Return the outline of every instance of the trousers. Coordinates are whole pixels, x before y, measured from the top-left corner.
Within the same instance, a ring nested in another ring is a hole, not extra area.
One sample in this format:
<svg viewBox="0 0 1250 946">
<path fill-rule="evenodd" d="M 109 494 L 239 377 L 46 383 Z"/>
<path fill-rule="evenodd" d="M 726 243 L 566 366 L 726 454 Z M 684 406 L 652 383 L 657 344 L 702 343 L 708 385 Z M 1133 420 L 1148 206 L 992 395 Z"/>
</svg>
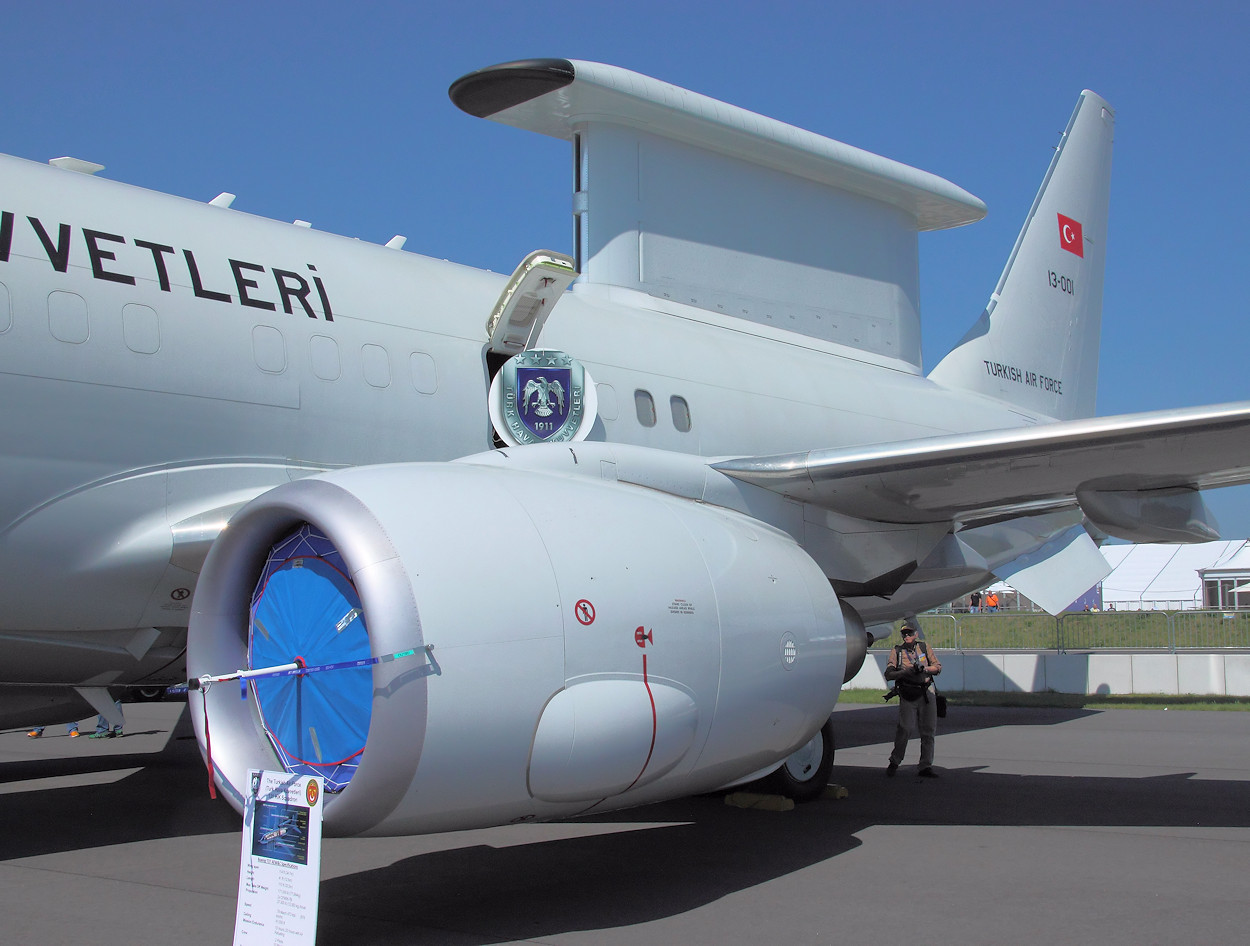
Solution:
<svg viewBox="0 0 1250 946">
<path fill-rule="evenodd" d="M 927 689 L 923 697 L 913 702 L 900 698 L 898 722 L 893 750 L 889 758 L 892 763 L 901 764 L 904 758 L 912 729 L 918 729 L 921 745 L 919 765 L 921 769 L 931 767 L 934 757 L 937 716 L 936 715 L 936 699 L 932 691 Z"/>
</svg>

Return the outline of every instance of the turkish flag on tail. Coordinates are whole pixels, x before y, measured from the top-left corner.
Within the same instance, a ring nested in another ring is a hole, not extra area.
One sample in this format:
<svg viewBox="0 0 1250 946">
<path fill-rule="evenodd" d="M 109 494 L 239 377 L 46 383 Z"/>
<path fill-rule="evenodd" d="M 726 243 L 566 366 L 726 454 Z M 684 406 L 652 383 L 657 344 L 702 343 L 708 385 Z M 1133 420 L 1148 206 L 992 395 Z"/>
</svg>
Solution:
<svg viewBox="0 0 1250 946">
<path fill-rule="evenodd" d="M 1060 244 L 1062 248 L 1083 258 L 1083 242 L 1082 225 L 1077 221 L 1062 214 L 1057 214 L 1060 239 Z"/>
</svg>

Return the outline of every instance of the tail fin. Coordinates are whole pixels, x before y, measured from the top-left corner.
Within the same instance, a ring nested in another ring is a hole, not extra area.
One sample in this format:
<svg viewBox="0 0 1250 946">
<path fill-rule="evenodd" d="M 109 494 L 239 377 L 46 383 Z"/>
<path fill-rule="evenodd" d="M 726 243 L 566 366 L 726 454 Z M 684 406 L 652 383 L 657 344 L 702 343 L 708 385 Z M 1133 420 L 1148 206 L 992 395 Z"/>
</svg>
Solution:
<svg viewBox="0 0 1250 946">
<path fill-rule="evenodd" d="M 1099 95 L 1083 91 L 996 288 L 978 322 L 928 376 L 946 387 L 972 391 L 1062 420 L 1093 416 L 1095 408 L 1114 118 L 1114 111 Z"/>
</svg>

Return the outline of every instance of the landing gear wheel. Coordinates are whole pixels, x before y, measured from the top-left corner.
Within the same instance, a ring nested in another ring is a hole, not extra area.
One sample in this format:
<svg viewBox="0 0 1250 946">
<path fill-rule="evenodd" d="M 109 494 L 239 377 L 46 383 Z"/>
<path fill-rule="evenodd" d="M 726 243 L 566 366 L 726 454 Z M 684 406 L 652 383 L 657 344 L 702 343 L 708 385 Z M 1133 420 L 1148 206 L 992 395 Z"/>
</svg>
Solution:
<svg viewBox="0 0 1250 946">
<path fill-rule="evenodd" d="M 829 782 L 835 754 L 835 743 L 832 719 L 829 719 L 811 740 L 788 757 L 777 770 L 756 783 L 760 791 L 789 797 L 797 803 L 812 801 L 819 797 Z"/>
</svg>

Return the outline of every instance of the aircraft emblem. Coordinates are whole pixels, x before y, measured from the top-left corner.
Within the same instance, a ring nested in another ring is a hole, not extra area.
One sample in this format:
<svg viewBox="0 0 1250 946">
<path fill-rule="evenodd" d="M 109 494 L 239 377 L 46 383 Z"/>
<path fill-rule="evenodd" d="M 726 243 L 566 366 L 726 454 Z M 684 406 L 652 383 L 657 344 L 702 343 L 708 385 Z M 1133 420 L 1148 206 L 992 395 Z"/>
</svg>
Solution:
<svg viewBox="0 0 1250 946">
<path fill-rule="evenodd" d="M 524 381 L 520 402 L 521 415 L 528 420 L 532 408 L 534 417 L 538 420 L 526 424 L 532 428 L 535 423 L 541 424 L 548 421 L 554 413 L 561 422 L 567 414 L 567 410 L 564 381 L 569 379 L 570 369 L 538 369 L 528 368 L 518 370 L 519 379 Z M 553 400 L 557 406 L 553 408 Z"/>
<path fill-rule="evenodd" d="M 523 352 L 505 363 L 492 383 L 489 400 L 492 423 L 500 438 L 510 446 L 547 442 L 567 442 L 585 439 L 595 419 L 597 404 L 593 383 L 582 365 L 564 352 L 540 349 Z"/>
</svg>

